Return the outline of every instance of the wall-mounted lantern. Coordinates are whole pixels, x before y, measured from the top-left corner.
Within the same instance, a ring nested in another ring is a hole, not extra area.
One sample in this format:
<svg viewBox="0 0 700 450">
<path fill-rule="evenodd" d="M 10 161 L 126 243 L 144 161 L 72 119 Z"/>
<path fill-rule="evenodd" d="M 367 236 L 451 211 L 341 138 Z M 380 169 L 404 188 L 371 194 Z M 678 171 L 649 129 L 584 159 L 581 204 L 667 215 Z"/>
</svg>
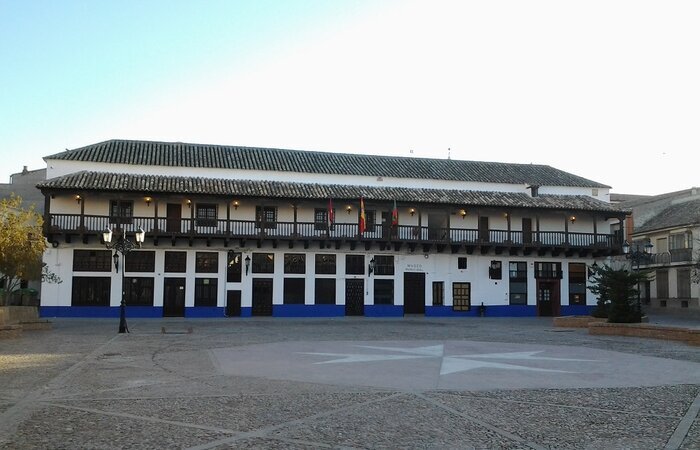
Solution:
<svg viewBox="0 0 700 450">
<path fill-rule="evenodd" d="M 246 276 L 248 275 L 250 266 L 251 259 L 249 255 L 248 254 L 244 260 L 245 262 L 245 268 Z"/>
<path fill-rule="evenodd" d="M 234 200 L 232 203 L 233 206 L 236 211 L 240 205 L 240 202 L 238 200 Z"/>
<path fill-rule="evenodd" d="M 82 199 L 81 195 L 77 194 L 76 196 L 75 194 L 75 200 L 78 202 L 76 203 L 81 203 Z"/>
<path fill-rule="evenodd" d="M 352 210 L 352 206 L 351 205 L 347 205 L 345 209 L 348 215 L 350 214 Z"/>
<path fill-rule="evenodd" d="M 569 219 L 572 224 L 576 222 L 577 218 L 576 220 L 576 216 L 572 215 Z"/>
<path fill-rule="evenodd" d="M 460 209 L 459 211 L 459 215 L 462 217 L 463 221 L 465 217 L 466 217 L 467 213 L 466 209 Z"/>
<path fill-rule="evenodd" d="M 150 205 L 152 201 L 152 197 L 148 196 L 147 195 L 144 199 L 148 207 L 149 205 L 150 207 Z"/>
<path fill-rule="evenodd" d="M 410 215 L 413 216 L 415 215 L 416 211 L 416 209 L 414 208 L 410 208 L 409 211 Z"/>
<path fill-rule="evenodd" d="M 189 209 L 190 208 L 191 208 L 192 201 L 190 199 L 186 199 L 186 201 L 185 201 Z"/>
<path fill-rule="evenodd" d="M 374 272 L 375 262 L 374 256 L 372 259 L 370 259 L 368 266 L 368 273 L 370 277 L 373 272 Z"/>
</svg>

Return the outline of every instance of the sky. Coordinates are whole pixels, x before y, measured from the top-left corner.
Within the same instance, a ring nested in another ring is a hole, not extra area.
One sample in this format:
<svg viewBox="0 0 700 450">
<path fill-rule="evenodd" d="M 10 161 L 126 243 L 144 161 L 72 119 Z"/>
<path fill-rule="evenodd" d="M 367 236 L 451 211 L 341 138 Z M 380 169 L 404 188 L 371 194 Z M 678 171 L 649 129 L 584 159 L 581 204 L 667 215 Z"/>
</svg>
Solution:
<svg viewBox="0 0 700 450">
<path fill-rule="evenodd" d="M 310 0 L 96 1 L 0 0 L 0 182 L 9 182 L 10 173 L 46 167 L 41 157 L 110 139 L 138 139 L 373 154 L 546 164 L 612 186 L 615 193 L 656 194 L 700 186 L 700 1 L 626 1 Z"/>
</svg>

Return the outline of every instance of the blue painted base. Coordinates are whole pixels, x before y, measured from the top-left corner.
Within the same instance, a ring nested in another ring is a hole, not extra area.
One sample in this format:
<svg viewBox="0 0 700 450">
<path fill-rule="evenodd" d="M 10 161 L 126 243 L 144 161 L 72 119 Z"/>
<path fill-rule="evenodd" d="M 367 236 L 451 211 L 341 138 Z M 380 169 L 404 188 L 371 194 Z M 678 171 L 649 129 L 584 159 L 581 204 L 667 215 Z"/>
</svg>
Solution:
<svg viewBox="0 0 700 450">
<path fill-rule="evenodd" d="M 252 307 L 242 307 L 241 310 L 241 317 L 252 317 Z"/>
<path fill-rule="evenodd" d="M 190 318 L 212 318 L 225 317 L 225 307 L 185 307 L 185 317 Z"/>
<path fill-rule="evenodd" d="M 486 305 L 484 312 L 484 317 L 531 317 L 537 315 L 537 311 L 535 306 L 519 305 Z M 476 317 L 480 315 L 479 310 L 479 306 L 472 306 L 470 311 L 454 311 L 451 306 L 426 306 L 426 310 L 425 315 L 432 317 L 462 317 L 467 316 Z"/>
<path fill-rule="evenodd" d="M 560 313 L 562 316 L 579 315 L 590 315 L 594 308 L 596 307 L 592 305 L 562 305 L 560 309 Z"/>
<path fill-rule="evenodd" d="M 403 305 L 364 305 L 364 315 L 367 317 L 403 317 L 404 313 Z"/>
<path fill-rule="evenodd" d="M 345 315 L 345 309 L 344 305 L 296 305 L 273 305 L 273 316 L 278 317 L 341 317 Z"/>
<path fill-rule="evenodd" d="M 115 307 L 65 306 L 66 307 L 47 306 L 43 306 L 39 308 L 39 317 L 80 317 L 103 318 L 118 318 L 120 315 L 120 307 Z M 126 318 L 157 318 L 163 316 L 162 307 L 126 306 Z"/>
</svg>

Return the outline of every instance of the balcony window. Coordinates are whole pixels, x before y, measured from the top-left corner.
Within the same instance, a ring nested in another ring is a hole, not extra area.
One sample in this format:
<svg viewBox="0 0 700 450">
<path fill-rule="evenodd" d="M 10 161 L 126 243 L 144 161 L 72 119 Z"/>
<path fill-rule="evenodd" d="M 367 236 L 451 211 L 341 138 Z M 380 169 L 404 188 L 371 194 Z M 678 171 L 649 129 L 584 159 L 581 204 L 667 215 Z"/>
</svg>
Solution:
<svg viewBox="0 0 700 450">
<path fill-rule="evenodd" d="M 110 201 L 110 223 L 117 224 L 132 224 L 133 220 L 133 201 L 115 200 Z"/>
<path fill-rule="evenodd" d="M 196 225 L 203 227 L 215 227 L 217 224 L 217 204 L 202 204 L 198 203 L 196 206 Z"/>
<path fill-rule="evenodd" d="M 684 249 L 692 249 L 692 233 L 690 231 L 682 233 L 671 234 L 669 240 L 669 251 Z"/>
<path fill-rule="evenodd" d="M 328 209 L 316 208 L 314 212 L 314 229 L 318 231 L 319 230 L 328 230 Z M 335 217 L 335 209 L 333 209 L 333 217 Z M 333 229 L 333 224 L 331 224 L 331 229 Z"/>
<path fill-rule="evenodd" d="M 256 227 L 262 229 L 277 229 L 277 208 L 269 206 L 256 206 Z"/>
</svg>

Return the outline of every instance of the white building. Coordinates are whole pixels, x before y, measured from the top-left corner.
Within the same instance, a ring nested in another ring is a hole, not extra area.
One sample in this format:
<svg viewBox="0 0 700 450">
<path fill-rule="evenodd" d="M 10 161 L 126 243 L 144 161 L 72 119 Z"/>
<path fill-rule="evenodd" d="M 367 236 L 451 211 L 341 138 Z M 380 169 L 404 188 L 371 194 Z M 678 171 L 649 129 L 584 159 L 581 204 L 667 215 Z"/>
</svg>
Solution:
<svg viewBox="0 0 700 450">
<path fill-rule="evenodd" d="M 398 316 L 408 313 L 431 315 L 555 315 L 587 312 L 596 300 L 586 289 L 587 265 L 621 253 L 621 236 L 611 233 L 611 224 L 620 229 L 625 213 L 609 203 L 609 187 L 548 166 L 313 152 L 174 143 L 113 140 L 45 157 L 48 180 L 38 185 L 45 196 L 45 234 L 54 247 L 45 254 L 45 261 L 64 283 L 43 285 L 42 308 L 43 316 L 116 316 L 123 292 L 129 316 L 166 316 L 211 317 L 229 315 L 322 316 Z M 111 251 L 101 241 L 102 231 L 108 227 L 131 238 L 139 226 L 147 232 L 144 248 L 127 254 L 123 285 L 121 260 L 116 274 Z M 364 199 L 365 232 L 359 233 L 360 198 Z M 335 216 L 328 226 L 330 203 Z"/>
</svg>

